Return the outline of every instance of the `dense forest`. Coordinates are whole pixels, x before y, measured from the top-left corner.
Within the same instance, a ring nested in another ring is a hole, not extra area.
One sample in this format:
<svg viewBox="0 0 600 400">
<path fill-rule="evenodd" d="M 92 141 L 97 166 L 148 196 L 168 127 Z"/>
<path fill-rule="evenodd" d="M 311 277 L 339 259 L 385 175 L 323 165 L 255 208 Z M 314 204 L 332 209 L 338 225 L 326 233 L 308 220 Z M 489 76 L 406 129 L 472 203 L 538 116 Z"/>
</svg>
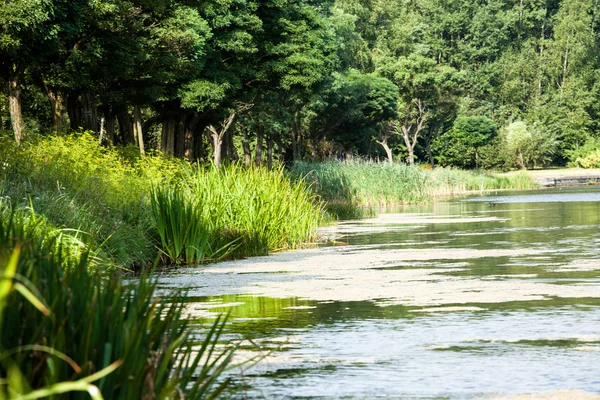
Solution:
<svg viewBox="0 0 600 400">
<path fill-rule="evenodd" d="M 599 40 L 600 0 L 308 0 L 109 0 L 7 0 L 0 7 L 0 72 L 4 83 L 0 98 L 0 130 L 20 142 L 29 136 L 91 131 L 105 144 L 136 144 L 142 152 L 153 149 L 191 160 L 228 160 L 270 165 L 276 161 L 315 160 L 356 156 L 401 162 L 504 169 L 568 163 L 592 166 L 599 162 L 598 144 L 600 103 Z"/>
</svg>

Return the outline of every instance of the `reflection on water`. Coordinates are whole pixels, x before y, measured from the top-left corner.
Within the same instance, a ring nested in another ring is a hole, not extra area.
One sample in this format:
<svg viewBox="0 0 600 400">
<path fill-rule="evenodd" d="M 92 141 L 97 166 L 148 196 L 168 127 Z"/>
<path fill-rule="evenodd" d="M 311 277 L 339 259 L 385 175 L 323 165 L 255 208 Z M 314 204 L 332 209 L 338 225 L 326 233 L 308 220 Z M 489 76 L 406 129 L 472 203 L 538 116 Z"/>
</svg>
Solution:
<svg viewBox="0 0 600 400">
<path fill-rule="evenodd" d="M 273 351 L 263 363 L 233 376 L 240 389 L 233 398 L 285 399 L 390 398 L 472 398 L 502 394 L 546 392 L 550 390 L 575 389 L 600 394 L 600 248 L 600 190 L 585 188 L 511 193 L 507 192 L 416 207 L 406 207 L 370 220 L 345 223 L 323 231 L 329 240 L 325 247 L 263 258 L 219 264 L 174 273 L 161 279 L 163 288 L 183 286 L 190 287 L 190 314 L 200 316 L 199 325 L 215 313 L 231 311 L 232 321 L 226 336 L 231 339 L 251 338 L 266 351 Z"/>
</svg>

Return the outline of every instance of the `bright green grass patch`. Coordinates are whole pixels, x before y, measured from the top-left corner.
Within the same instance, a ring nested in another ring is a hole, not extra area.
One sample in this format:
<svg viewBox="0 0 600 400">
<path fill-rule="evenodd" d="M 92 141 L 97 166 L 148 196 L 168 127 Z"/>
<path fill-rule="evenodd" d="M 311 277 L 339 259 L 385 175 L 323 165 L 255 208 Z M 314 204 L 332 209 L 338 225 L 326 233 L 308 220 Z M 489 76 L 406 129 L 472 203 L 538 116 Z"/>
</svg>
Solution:
<svg viewBox="0 0 600 400">
<path fill-rule="evenodd" d="M 385 206 L 403 204 L 415 204 L 428 202 L 440 197 L 460 194 L 471 191 L 481 191 L 495 189 L 523 189 L 536 187 L 535 183 L 525 174 L 509 176 L 499 176 L 486 172 L 438 168 L 433 170 L 397 164 L 370 162 L 342 162 L 310 163 L 298 162 L 291 169 L 291 173 L 295 176 L 304 178 L 318 195 L 332 205 L 328 210 L 339 215 L 336 210 L 341 209 L 344 215 L 352 215 L 352 211 L 344 210 L 350 205 L 359 206 Z"/>
<path fill-rule="evenodd" d="M 247 168 L 234 165 L 220 168 L 210 167 L 196 167 L 190 176 L 175 189 L 158 188 L 153 191 L 152 202 L 154 218 L 161 240 L 165 261 L 189 263 L 213 258 L 265 255 L 270 251 L 297 248 L 316 238 L 316 230 L 324 215 L 322 206 L 304 182 L 294 182 L 281 169 L 273 171 L 259 168 Z"/>
</svg>

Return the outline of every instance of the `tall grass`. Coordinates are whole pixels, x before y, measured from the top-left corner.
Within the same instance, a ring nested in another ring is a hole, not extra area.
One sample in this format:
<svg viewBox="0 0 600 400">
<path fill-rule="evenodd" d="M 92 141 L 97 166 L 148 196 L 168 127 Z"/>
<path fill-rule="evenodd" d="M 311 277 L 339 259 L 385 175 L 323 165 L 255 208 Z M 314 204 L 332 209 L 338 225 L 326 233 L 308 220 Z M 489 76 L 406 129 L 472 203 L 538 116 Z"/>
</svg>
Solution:
<svg viewBox="0 0 600 400">
<path fill-rule="evenodd" d="M 199 346 L 191 343 L 190 328 L 184 316 L 184 304 L 174 298 L 162 299 L 156 296 L 154 283 L 145 276 L 130 285 L 125 285 L 117 275 L 109 279 L 90 271 L 87 253 L 76 256 L 70 254 L 62 239 L 39 230 L 39 224 L 32 230 L 30 226 L 32 219 L 24 219 L 22 215 L 4 210 L 0 223 L 0 276 L 4 276 L 3 287 L 12 286 L 13 279 L 27 287 L 38 301 L 33 301 L 17 292 L 3 289 L 0 311 L 0 399 L 22 395 L 31 398 L 41 394 L 49 396 L 71 388 L 89 388 L 92 381 L 105 399 L 122 399 L 213 398 L 225 388 L 227 381 L 218 381 L 219 376 L 231 361 L 234 349 L 217 350 L 216 344 L 224 324 L 217 320 Z M 69 399 L 90 398 L 86 392 L 71 392 Z M 18 247 L 21 253 L 16 266 L 8 260 Z M 15 269 L 7 274 L 8 267 Z M 41 307 L 48 312 L 40 313 Z"/>
<path fill-rule="evenodd" d="M 443 196 L 450 196 L 467 192 L 509 188 L 522 189 L 535 187 L 535 183 L 525 175 L 505 176 L 497 176 L 491 173 L 480 171 L 467 171 L 443 168 L 427 169 L 397 164 L 370 162 L 341 162 L 311 163 L 297 162 L 291 169 L 292 175 L 306 179 L 317 194 L 327 202 L 328 210 L 338 215 L 342 213 L 352 216 L 360 206 L 386 206 L 390 205 L 424 203 Z"/>
<path fill-rule="evenodd" d="M 164 253 L 170 262 L 184 261 L 189 263 L 197 260 L 201 261 L 206 257 L 210 258 L 228 256 L 235 257 L 264 255 L 271 251 L 299 247 L 316 237 L 316 229 L 323 217 L 322 207 L 305 183 L 292 181 L 281 168 L 275 171 L 234 165 L 226 167 L 197 167 L 178 189 L 156 189 L 153 193 L 152 200 L 154 216 L 163 247 L 169 249 Z"/>
<path fill-rule="evenodd" d="M 155 225 L 161 241 L 159 248 L 168 262 L 183 262 L 189 264 L 213 256 L 210 244 L 211 234 L 203 220 L 201 209 L 197 203 L 186 198 L 183 191 L 171 188 L 157 188 L 152 190 L 151 201 L 152 209 L 155 220 Z"/>
</svg>

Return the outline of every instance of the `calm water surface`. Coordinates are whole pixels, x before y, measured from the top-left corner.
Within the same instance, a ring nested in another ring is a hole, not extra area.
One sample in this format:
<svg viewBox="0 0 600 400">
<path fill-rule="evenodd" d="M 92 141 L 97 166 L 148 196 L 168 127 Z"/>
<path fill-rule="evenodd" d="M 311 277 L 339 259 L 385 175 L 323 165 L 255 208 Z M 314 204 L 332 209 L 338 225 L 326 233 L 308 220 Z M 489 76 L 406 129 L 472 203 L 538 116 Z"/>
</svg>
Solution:
<svg viewBox="0 0 600 400">
<path fill-rule="evenodd" d="M 583 188 L 500 193 L 439 203 L 429 206 L 388 210 L 377 219 L 345 223 L 322 232 L 330 240 L 320 248 L 176 272 L 162 279 L 162 287 L 190 287 L 190 312 L 201 317 L 231 310 L 232 320 L 226 337 L 234 341 L 248 337 L 270 354 L 260 365 L 232 375 L 240 389 L 233 398 L 270 399 L 472 398 L 500 394 L 531 393 L 563 389 L 578 389 L 600 395 L 600 188 Z M 253 355 L 253 346 L 244 346 Z M 199 326 L 207 321 L 200 317 Z"/>
</svg>

